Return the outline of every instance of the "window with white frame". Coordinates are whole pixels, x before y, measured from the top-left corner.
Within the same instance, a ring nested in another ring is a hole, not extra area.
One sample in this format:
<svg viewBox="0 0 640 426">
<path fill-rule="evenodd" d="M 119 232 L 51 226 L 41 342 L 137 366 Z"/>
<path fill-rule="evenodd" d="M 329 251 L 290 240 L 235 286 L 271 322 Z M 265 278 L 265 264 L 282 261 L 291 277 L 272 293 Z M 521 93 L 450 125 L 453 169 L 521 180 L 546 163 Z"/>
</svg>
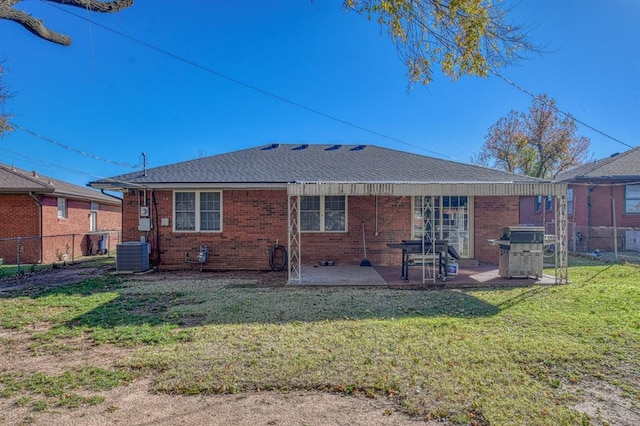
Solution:
<svg viewBox="0 0 640 426">
<path fill-rule="evenodd" d="M 300 227 L 301 231 L 310 232 L 346 232 L 346 196 L 303 196 L 300 200 Z"/>
<path fill-rule="evenodd" d="M 542 196 L 540 195 L 536 196 L 535 195 L 534 211 L 538 213 L 541 211 L 542 201 Z"/>
<path fill-rule="evenodd" d="M 546 211 L 552 211 L 553 207 L 553 197 L 549 195 L 546 198 L 546 206 L 545 204 Z"/>
<path fill-rule="evenodd" d="M 174 217 L 175 231 L 214 232 L 221 231 L 222 217 L 222 196 L 220 191 L 176 191 L 174 194 Z"/>
<path fill-rule="evenodd" d="M 567 191 L 567 214 L 569 215 L 573 215 L 573 210 L 574 206 L 573 201 L 573 188 L 568 188 Z"/>
<path fill-rule="evenodd" d="M 625 186 L 625 214 L 640 214 L 640 184 L 629 184 Z"/>
<path fill-rule="evenodd" d="M 93 232 L 97 231 L 97 213 L 99 209 L 99 204 L 96 202 L 92 202 L 90 203 L 89 224 L 89 232 Z"/>
<path fill-rule="evenodd" d="M 61 197 L 57 198 L 57 214 L 58 218 L 62 218 L 66 219 L 68 216 L 67 204 L 67 200 L 64 198 Z"/>
</svg>

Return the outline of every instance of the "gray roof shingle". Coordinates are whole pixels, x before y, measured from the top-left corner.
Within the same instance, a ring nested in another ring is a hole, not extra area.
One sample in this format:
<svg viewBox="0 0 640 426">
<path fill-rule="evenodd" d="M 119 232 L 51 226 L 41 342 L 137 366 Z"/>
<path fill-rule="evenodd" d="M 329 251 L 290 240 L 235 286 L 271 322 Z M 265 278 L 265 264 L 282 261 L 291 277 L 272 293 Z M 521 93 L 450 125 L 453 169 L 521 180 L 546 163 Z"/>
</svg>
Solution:
<svg viewBox="0 0 640 426">
<path fill-rule="evenodd" d="M 35 172 L 30 172 L 10 166 L 0 164 L 0 193 L 20 193 L 51 194 L 55 196 L 62 196 L 70 198 L 83 199 L 100 202 L 108 204 L 120 204 L 119 200 L 115 198 L 101 193 L 93 189 L 75 185 L 62 181 L 53 179 Z"/>
<path fill-rule="evenodd" d="M 622 153 L 579 166 L 575 168 L 559 174 L 556 179 L 558 181 L 565 181 L 601 179 L 640 179 L 640 147 L 636 147 Z"/>
<path fill-rule="evenodd" d="M 368 145 L 277 144 L 271 144 L 153 168 L 147 170 L 145 176 L 141 171 L 90 182 L 90 186 L 101 188 L 124 186 L 163 184 L 216 183 L 241 183 L 341 182 L 467 183 L 472 182 L 500 183 L 509 182 L 541 182 L 537 179 L 497 170 Z"/>
</svg>

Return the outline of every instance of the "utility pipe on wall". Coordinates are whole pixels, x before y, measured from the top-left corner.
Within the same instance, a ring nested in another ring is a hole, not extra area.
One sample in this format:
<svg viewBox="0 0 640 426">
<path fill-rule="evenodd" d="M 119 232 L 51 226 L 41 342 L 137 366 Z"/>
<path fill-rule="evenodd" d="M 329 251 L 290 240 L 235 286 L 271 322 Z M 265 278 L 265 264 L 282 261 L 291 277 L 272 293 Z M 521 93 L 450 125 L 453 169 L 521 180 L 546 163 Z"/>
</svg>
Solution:
<svg viewBox="0 0 640 426">
<path fill-rule="evenodd" d="M 615 198 L 612 197 L 612 219 L 614 238 L 614 248 L 615 258 L 617 261 L 618 257 L 618 251 L 617 234 L 616 215 L 616 211 Z"/>
<path fill-rule="evenodd" d="M 42 202 L 39 198 L 35 196 L 33 192 L 30 191 L 29 194 L 30 197 L 35 200 L 37 206 L 38 212 L 38 237 L 40 237 L 40 258 L 39 260 L 41 264 L 43 260 L 42 246 L 43 248 L 42 233 L 43 235 L 42 224 Z"/>
</svg>

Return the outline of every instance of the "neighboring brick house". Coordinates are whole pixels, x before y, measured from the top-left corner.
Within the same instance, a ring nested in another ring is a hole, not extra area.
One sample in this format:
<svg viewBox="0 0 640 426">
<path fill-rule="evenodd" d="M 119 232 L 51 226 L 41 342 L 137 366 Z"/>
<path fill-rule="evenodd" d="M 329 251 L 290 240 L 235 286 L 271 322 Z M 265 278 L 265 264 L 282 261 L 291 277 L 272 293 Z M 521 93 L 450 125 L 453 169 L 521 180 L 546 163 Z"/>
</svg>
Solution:
<svg viewBox="0 0 640 426">
<path fill-rule="evenodd" d="M 101 231 L 120 231 L 122 226 L 122 203 L 119 198 L 107 195 L 95 190 L 60 181 L 39 174 L 35 171 L 30 172 L 6 165 L 0 164 L 0 257 L 7 263 L 16 263 L 18 250 L 16 242 L 10 239 L 21 238 L 20 245 L 21 263 L 49 263 L 95 253 L 99 246 L 98 240 L 102 237 Z"/>
<path fill-rule="evenodd" d="M 123 241 L 140 241 L 141 237 L 151 243 L 151 262 L 163 269 L 189 268 L 187 260 L 196 258 L 200 246 L 208 246 L 210 259 L 203 268 L 215 270 L 251 269 L 269 270 L 269 249 L 279 242 L 288 249 L 290 274 L 297 264 L 313 265 L 327 259 L 344 264 L 357 264 L 363 259 L 363 231 L 366 239 L 367 257 L 377 265 L 397 265 L 401 254 L 386 244 L 419 237 L 425 228 L 437 239 L 447 239 L 464 258 L 481 262 L 498 263 L 499 249 L 485 240 L 500 238 L 501 227 L 519 224 L 519 196 L 542 193 L 561 198 L 566 196 L 566 186 L 496 170 L 367 145 L 272 144 L 160 167 L 91 182 L 90 187 L 123 192 Z"/>
<path fill-rule="evenodd" d="M 557 180 L 567 184 L 568 220 L 575 227 L 570 230 L 570 246 L 579 251 L 604 250 L 612 250 L 614 242 L 613 234 L 615 230 L 618 249 L 640 250 L 640 146 L 627 151 L 583 165 L 558 175 Z"/>
</svg>

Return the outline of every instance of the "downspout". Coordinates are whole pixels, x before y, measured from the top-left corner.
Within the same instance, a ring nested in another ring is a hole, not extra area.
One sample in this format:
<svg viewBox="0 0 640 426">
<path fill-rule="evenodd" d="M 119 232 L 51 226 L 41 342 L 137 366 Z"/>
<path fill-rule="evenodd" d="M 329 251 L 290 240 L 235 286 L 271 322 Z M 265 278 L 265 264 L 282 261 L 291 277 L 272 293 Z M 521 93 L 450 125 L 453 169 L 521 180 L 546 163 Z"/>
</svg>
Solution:
<svg viewBox="0 0 640 426">
<path fill-rule="evenodd" d="M 590 240 L 591 216 L 591 207 L 592 209 L 591 200 L 591 192 L 595 190 L 596 186 L 592 186 L 587 188 L 587 197 L 586 226 L 586 231 L 585 229 L 586 239 L 585 248 L 587 251 L 591 251 L 590 245 L 591 247 Z"/>
<path fill-rule="evenodd" d="M 106 196 L 113 198 L 119 201 L 120 201 L 121 211 L 121 227 L 120 234 L 118 238 L 120 240 L 115 242 L 118 243 L 122 241 L 124 228 L 124 195 L 123 193 L 123 198 L 120 198 L 111 194 L 106 193 L 104 189 L 101 189 L 101 193 Z"/>
<path fill-rule="evenodd" d="M 610 195 L 611 203 L 611 222 L 613 229 L 613 242 L 615 257 L 616 261 L 618 258 L 617 230 L 616 209 L 616 202 L 613 190 L 613 186 L 609 186 Z"/>
<path fill-rule="evenodd" d="M 153 209 L 155 216 L 155 225 L 156 237 L 155 241 L 156 245 L 156 262 L 155 267 L 159 266 L 161 263 L 160 240 L 160 228 L 159 215 L 155 193 L 152 189 L 151 194 L 151 201 Z M 202 269 L 202 264 L 201 267 Z"/>
<path fill-rule="evenodd" d="M 42 228 L 42 204 L 41 200 L 37 197 L 30 190 L 29 195 L 30 197 L 35 200 L 37 206 L 38 212 L 38 237 L 40 237 L 40 245 L 39 250 L 40 254 L 39 263 L 43 263 L 43 256 L 42 249 L 43 245 L 42 236 L 43 231 Z"/>
</svg>

